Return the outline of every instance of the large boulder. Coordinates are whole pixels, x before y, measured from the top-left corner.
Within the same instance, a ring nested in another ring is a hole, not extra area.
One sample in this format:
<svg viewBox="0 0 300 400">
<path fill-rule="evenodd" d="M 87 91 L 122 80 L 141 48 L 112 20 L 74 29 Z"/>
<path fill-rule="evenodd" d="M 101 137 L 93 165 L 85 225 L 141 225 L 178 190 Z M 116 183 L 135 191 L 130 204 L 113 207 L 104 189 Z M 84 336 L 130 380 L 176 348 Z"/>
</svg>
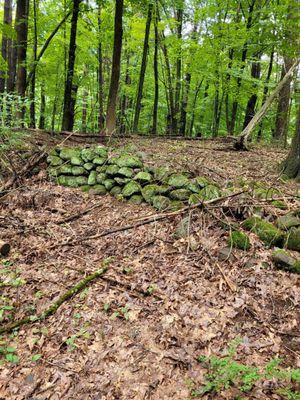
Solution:
<svg viewBox="0 0 300 400">
<path fill-rule="evenodd" d="M 219 188 L 216 186 L 211 184 L 207 186 L 200 190 L 199 195 L 203 197 L 203 199 L 207 201 L 216 199 L 217 198 L 221 196 L 221 192 Z"/>
<path fill-rule="evenodd" d="M 123 189 L 122 194 L 125 197 L 130 197 L 134 194 L 140 193 L 141 192 L 141 188 L 139 184 L 138 183 L 134 181 L 131 181 L 127 183 Z"/>
<path fill-rule="evenodd" d="M 286 251 L 281 249 L 276 249 L 272 254 L 272 259 L 276 267 L 280 269 L 287 270 L 287 271 L 295 273 L 300 274 L 300 260 L 298 260 L 292 256 Z"/>
<path fill-rule="evenodd" d="M 121 168 L 123 167 L 136 168 L 142 168 L 143 166 L 143 164 L 141 160 L 136 156 L 123 154 L 116 160 L 116 164 Z"/>
<path fill-rule="evenodd" d="M 276 222 L 276 226 L 277 225 L 279 229 L 287 230 L 293 227 L 297 227 L 300 226 L 300 219 L 298 216 L 291 214 L 293 213 L 288 213 L 290 214 L 287 214 L 278 218 Z"/>
<path fill-rule="evenodd" d="M 115 182 L 119 185 L 123 185 L 122 186 L 130 182 L 131 180 L 130 178 L 120 177 L 116 177 L 114 178 Z"/>
<path fill-rule="evenodd" d="M 83 167 L 88 171 L 90 171 L 94 169 L 94 164 L 89 162 L 85 162 L 87 163 L 84 163 Z"/>
</svg>

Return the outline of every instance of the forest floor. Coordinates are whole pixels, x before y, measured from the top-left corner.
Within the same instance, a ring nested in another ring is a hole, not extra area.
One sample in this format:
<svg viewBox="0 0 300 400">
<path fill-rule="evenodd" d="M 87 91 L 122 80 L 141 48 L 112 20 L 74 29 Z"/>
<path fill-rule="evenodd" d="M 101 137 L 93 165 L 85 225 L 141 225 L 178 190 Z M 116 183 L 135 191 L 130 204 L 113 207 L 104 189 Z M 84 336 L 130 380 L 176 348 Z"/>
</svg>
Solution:
<svg viewBox="0 0 300 400">
<path fill-rule="evenodd" d="M 147 205 L 136 206 L 121 202 L 108 195 L 103 197 L 90 196 L 78 190 L 59 187 L 49 181 L 42 171 L 23 182 L 22 186 L 3 197 L 0 203 L 0 236 L 11 242 L 13 250 L 6 259 L 0 259 L 0 279 L 9 283 L 2 287 L 1 303 L 8 306 L 1 318 L 10 315 L 15 319 L 41 312 L 55 299 L 86 276 L 105 264 L 108 268 L 106 274 L 63 305 L 48 320 L 22 326 L 17 333 L 2 336 L 0 346 L 15 356 L 15 363 L 0 363 L 0 400 L 87 399 L 125 399 L 182 400 L 191 398 L 191 390 L 202 386 L 207 370 L 196 359 L 201 355 L 223 355 L 234 340 L 240 339 L 235 359 L 246 364 L 261 366 L 275 357 L 283 358 L 283 367 L 300 367 L 299 312 L 299 279 L 297 275 L 277 270 L 270 260 L 271 250 L 267 249 L 251 234 L 251 251 L 232 250 L 227 259 L 220 254 L 227 245 L 228 234 L 220 222 L 224 215 L 218 206 L 211 207 L 210 214 L 200 208 L 189 212 L 189 235 L 178 238 L 174 233 L 186 215 L 180 215 L 97 239 L 81 242 L 81 238 L 100 233 L 114 227 L 132 224 L 138 219 L 156 212 Z M 279 189 L 291 209 L 300 205 L 291 195 L 300 189 L 295 182 L 283 183 L 279 178 L 277 165 L 287 154 L 281 149 L 257 148 L 248 153 L 233 152 L 223 142 L 128 139 L 117 143 L 138 150 L 149 165 L 170 165 L 179 170 L 188 170 L 216 181 L 222 187 L 241 180 L 258 181 Z M 280 399 L 269 384 L 256 388 L 244 399 Z M 202 399 L 235 399 L 235 387 L 213 395 L 203 395 Z M 245 213 L 249 212 L 248 205 L 237 198 L 228 200 L 226 204 Z M 274 216 L 287 213 L 264 203 L 265 212 Z M 88 213 L 68 222 L 63 221 L 88 209 Z M 73 245 L 63 243 L 72 237 Z"/>
</svg>

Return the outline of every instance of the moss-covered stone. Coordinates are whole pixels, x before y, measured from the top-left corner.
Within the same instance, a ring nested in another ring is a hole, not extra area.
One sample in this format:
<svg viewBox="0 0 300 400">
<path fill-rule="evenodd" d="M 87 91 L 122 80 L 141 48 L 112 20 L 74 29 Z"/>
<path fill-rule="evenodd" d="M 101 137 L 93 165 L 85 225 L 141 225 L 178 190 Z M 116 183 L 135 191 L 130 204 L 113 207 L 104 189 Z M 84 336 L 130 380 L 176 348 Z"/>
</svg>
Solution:
<svg viewBox="0 0 300 400">
<path fill-rule="evenodd" d="M 141 183 L 150 183 L 152 180 L 152 176 L 149 172 L 141 171 L 134 177 L 134 181 L 135 180 Z"/>
<path fill-rule="evenodd" d="M 114 156 L 107 159 L 109 160 L 106 162 L 110 165 L 117 165 L 117 163 L 118 157 Z"/>
<path fill-rule="evenodd" d="M 92 163 L 86 162 L 88 163 L 84 163 L 83 167 L 88 171 L 90 171 L 94 169 L 94 164 Z"/>
<path fill-rule="evenodd" d="M 170 194 L 171 199 L 176 200 L 184 201 L 189 199 L 191 192 L 189 190 L 185 189 L 178 189 L 171 191 Z"/>
<path fill-rule="evenodd" d="M 96 181 L 98 184 L 102 184 L 103 185 L 105 180 L 108 179 L 107 175 L 104 173 L 98 173 L 96 176 Z"/>
<path fill-rule="evenodd" d="M 143 164 L 141 160 L 137 157 L 132 155 L 128 155 L 124 154 L 125 155 L 121 155 L 116 161 L 116 163 L 121 169 L 121 167 L 138 168 L 142 168 L 143 166 Z"/>
<path fill-rule="evenodd" d="M 112 179 L 106 179 L 103 183 L 105 187 L 108 190 L 106 191 L 110 191 L 113 187 L 115 185 L 115 181 Z"/>
<path fill-rule="evenodd" d="M 104 185 L 99 184 L 94 186 L 93 186 L 90 191 L 91 194 L 100 195 L 104 195 L 108 192 L 107 191 Z"/>
<path fill-rule="evenodd" d="M 195 205 L 201 203 L 203 201 L 203 197 L 198 194 L 196 194 L 194 193 L 190 195 L 189 200 L 189 204 L 191 205 Z"/>
<path fill-rule="evenodd" d="M 93 186 L 97 183 L 97 173 L 96 171 L 92 171 L 89 175 L 88 180 L 88 185 Z"/>
<path fill-rule="evenodd" d="M 191 180 L 185 188 L 189 190 L 193 193 L 198 193 L 201 189 L 201 188 L 197 183 L 195 179 Z"/>
<path fill-rule="evenodd" d="M 106 163 L 106 159 L 101 157 L 97 157 L 93 159 L 93 164 L 98 165 L 96 166 L 101 166 L 105 164 Z"/>
<path fill-rule="evenodd" d="M 87 184 L 87 178 L 82 176 L 74 177 L 76 176 L 68 176 L 60 175 L 58 179 L 58 183 L 63 186 L 74 188 L 76 188 L 80 186 L 83 186 Z"/>
<path fill-rule="evenodd" d="M 200 176 L 199 176 L 195 178 L 195 180 L 197 184 L 200 188 L 201 189 L 202 189 L 211 184 L 211 183 L 207 178 Z"/>
<path fill-rule="evenodd" d="M 275 197 L 280 195 L 280 191 L 279 190 L 275 188 L 271 188 L 267 189 L 260 187 L 256 187 L 253 192 L 254 196 L 255 197 L 259 199 L 270 200 L 274 199 Z"/>
<path fill-rule="evenodd" d="M 277 225 L 279 229 L 286 230 L 291 229 L 289 228 L 300 226 L 300 218 L 296 216 L 291 213 L 287 214 L 278 218 L 276 222 L 276 226 Z"/>
<path fill-rule="evenodd" d="M 50 165 L 54 167 L 59 166 L 63 164 L 63 160 L 59 157 L 55 155 L 51 155 L 47 157 L 47 161 Z"/>
<path fill-rule="evenodd" d="M 130 182 L 131 180 L 130 178 L 122 177 L 116 177 L 114 178 L 115 182 L 119 185 L 123 185 L 122 186 Z"/>
<path fill-rule="evenodd" d="M 168 181 L 168 185 L 170 186 L 178 189 L 187 187 L 187 184 L 188 186 L 190 182 L 187 176 L 182 174 L 172 174 Z"/>
<path fill-rule="evenodd" d="M 88 185 L 88 177 L 84 176 L 77 176 L 76 179 L 77 183 L 77 187 L 82 186 Z"/>
<path fill-rule="evenodd" d="M 106 159 L 108 155 L 108 149 L 102 146 L 97 146 L 94 148 L 94 152 L 98 155 L 97 156 L 101 158 L 105 158 Z"/>
<path fill-rule="evenodd" d="M 48 172 L 49 177 L 56 178 L 58 177 L 60 173 L 59 174 L 59 169 L 57 168 L 50 168 L 49 167 Z"/>
<path fill-rule="evenodd" d="M 109 175 L 114 176 L 118 174 L 119 172 L 119 167 L 116 165 L 109 165 L 106 170 L 106 173 Z"/>
<path fill-rule="evenodd" d="M 183 208 L 184 207 L 184 203 L 181 201 L 176 200 L 172 200 L 170 203 L 169 210 L 172 211 L 177 211 Z"/>
<path fill-rule="evenodd" d="M 144 200 L 142 196 L 140 195 L 134 195 L 130 197 L 128 201 L 131 204 L 138 205 L 142 204 Z"/>
<path fill-rule="evenodd" d="M 66 175 L 72 175 L 72 171 L 73 167 L 69 164 L 66 164 L 62 165 L 59 169 L 59 174 Z"/>
<path fill-rule="evenodd" d="M 90 162 L 94 160 L 95 157 L 96 159 L 97 154 L 95 152 L 92 148 L 85 148 L 81 150 L 81 158 L 86 162 Z"/>
<path fill-rule="evenodd" d="M 237 248 L 243 250 L 249 250 L 251 246 L 249 237 L 248 236 L 248 235 L 241 231 L 233 231 L 230 235 L 228 240 L 228 244 L 230 247 Z"/>
<path fill-rule="evenodd" d="M 157 167 L 159 168 L 155 168 L 153 172 L 154 172 L 154 179 L 159 182 L 167 182 L 168 178 L 170 174 L 170 170 L 168 168 L 164 167 Z"/>
<path fill-rule="evenodd" d="M 143 188 L 142 189 L 142 195 L 145 200 L 147 203 L 151 203 L 153 197 L 156 195 L 160 194 L 160 189 L 159 185 L 153 184 L 149 184 L 151 185 L 148 185 Z"/>
<path fill-rule="evenodd" d="M 139 184 L 136 182 L 132 180 L 133 181 L 128 182 L 125 186 L 122 191 L 122 195 L 125 197 L 130 197 L 134 194 L 140 193 L 141 192 L 141 188 Z"/>
<path fill-rule="evenodd" d="M 70 161 L 71 165 L 76 166 L 83 166 L 84 162 L 81 157 L 72 157 Z"/>
<path fill-rule="evenodd" d="M 116 196 L 122 193 L 122 187 L 118 186 L 114 186 L 110 191 L 110 194 L 114 196 Z"/>
<path fill-rule="evenodd" d="M 92 188 L 88 185 L 84 185 L 80 187 L 81 191 L 85 193 L 90 192 L 88 191 Z"/>
<path fill-rule="evenodd" d="M 81 151 L 79 149 L 73 148 L 65 148 L 61 150 L 60 154 L 60 158 L 64 160 L 69 160 L 69 161 L 74 157 L 80 157 Z"/>
<path fill-rule="evenodd" d="M 152 204 L 154 208 L 160 211 L 168 209 L 170 206 L 171 202 L 169 198 L 165 196 L 159 195 L 157 196 L 153 196 L 152 200 Z"/>
<path fill-rule="evenodd" d="M 189 234 L 189 217 L 184 217 L 177 226 L 175 231 L 173 235 L 176 239 L 179 239 L 187 237 Z"/>
<path fill-rule="evenodd" d="M 118 170 L 118 174 L 127 178 L 132 178 L 134 174 L 134 172 L 132 168 L 124 167 L 123 167 Z"/>
<path fill-rule="evenodd" d="M 287 248 L 291 250 L 295 250 L 300 252 L 300 228 L 293 228 L 288 232 L 287 236 L 286 243 Z"/>
<path fill-rule="evenodd" d="M 254 217 L 249 218 L 242 223 L 243 227 L 250 231 L 254 232 L 267 246 L 277 245 L 276 246 L 282 247 L 284 239 L 284 233 L 275 226 L 269 222 L 265 221 L 258 217 L 252 216 Z"/>
<path fill-rule="evenodd" d="M 221 192 L 219 188 L 216 186 L 211 184 L 200 190 L 199 195 L 203 197 L 204 200 L 209 201 L 209 200 L 213 200 L 221 196 Z"/>
<path fill-rule="evenodd" d="M 99 173 L 106 173 L 106 171 L 108 167 L 107 165 L 102 165 L 104 166 L 98 166 L 96 167 L 96 171 Z"/>
<path fill-rule="evenodd" d="M 77 176 L 83 175 L 87 175 L 89 173 L 82 167 L 78 166 L 74 166 L 73 168 L 72 166 L 72 175 Z"/>
<path fill-rule="evenodd" d="M 295 273 L 300 274 L 300 260 L 297 260 L 286 251 L 281 249 L 276 249 L 272 254 L 272 259 L 276 267 L 280 269 L 287 270 L 287 271 Z"/>
</svg>

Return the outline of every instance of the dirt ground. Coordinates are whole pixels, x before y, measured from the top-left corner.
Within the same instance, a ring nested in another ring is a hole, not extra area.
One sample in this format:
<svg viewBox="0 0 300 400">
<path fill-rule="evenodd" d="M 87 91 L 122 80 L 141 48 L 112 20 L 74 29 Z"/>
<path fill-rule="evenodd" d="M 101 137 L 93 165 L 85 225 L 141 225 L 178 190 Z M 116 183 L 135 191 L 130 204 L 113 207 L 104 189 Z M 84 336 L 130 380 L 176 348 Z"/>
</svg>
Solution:
<svg viewBox="0 0 300 400">
<path fill-rule="evenodd" d="M 74 189 L 59 187 L 47 179 L 42 170 L 0 200 L 0 236 L 11 242 L 12 250 L 7 259 L 0 259 L 0 280 L 10 283 L 1 287 L 1 303 L 13 307 L 5 312 L 2 323 L 39 313 L 69 288 L 103 265 L 108 267 L 108 272 L 79 294 L 63 304 L 53 316 L 43 322 L 22 326 L 17 333 L 2 335 L 1 342 L 16 348 L 17 363 L 1 362 L 0 367 L 0 400 L 119 399 L 185 400 L 190 398 L 192 388 L 198 388 L 203 384 L 206 371 L 196 358 L 202 355 L 223 355 L 232 340 L 240 339 L 236 357 L 240 362 L 260 366 L 275 357 L 283 358 L 284 367 L 300 367 L 299 302 L 300 296 L 298 275 L 275 269 L 270 259 L 270 253 L 255 236 L 251 234 L 252 249 L 247 252 L 234 249 L 224 261 L 219 252 L 226 247 L 228 234 L 220 220 L 226 217 L 219 206 L 212 206 L 209 211 L 198 209 L 160 221 L 92 240 L 80 240 L 115 227 L 132 224 L 138 219 L 156 212 L 148 205 L 136 206 L 121 202 L 109 196 L 93 197 Z M 221 187 L 254 180 L 279 189 L 290 210 L 300 206 L 295 194 L 300 188 L 296 183 L 282 183 L 276 166 L 286 156 L 283 150 L 266 148 L 246 153 L 232 152 L 225 143 L 208 141 L 134 140 L 113 143 L 139 152 L 148 165 L 169 165 L 176 169 L 202 175 L 217 182 Z M 238 197 L 227 200 L 223 205 L 245 214 L 249 213 L 257 200 Z M 256 388 L 246 399 L 280 399 L 269 386 Z M 178 239 L 175 233 L 183 218 L 189 215 L 189 236 Z M 233 392 L 229 390 L 212 397 L 205 395 L 203 399 L 235 399 Z M 264 211 L 274 217 L 287 212 L 271 207 L 266 202 Z M 88 213 L 68 222 L 69 217 L 91 208 Z M 71 237 L 72 246 L 64 242 Z"/>
</svg>

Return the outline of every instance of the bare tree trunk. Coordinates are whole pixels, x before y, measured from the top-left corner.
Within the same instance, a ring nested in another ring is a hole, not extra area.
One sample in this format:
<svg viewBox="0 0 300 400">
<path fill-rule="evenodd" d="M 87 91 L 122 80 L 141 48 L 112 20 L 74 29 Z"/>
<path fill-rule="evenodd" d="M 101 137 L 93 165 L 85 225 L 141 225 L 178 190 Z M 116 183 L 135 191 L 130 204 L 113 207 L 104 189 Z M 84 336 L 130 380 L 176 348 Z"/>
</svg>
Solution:
<svg viewBox="0 0 300 400">
<path fill-rule="evenodd" d="M 131 80 L 129 72 L 130 62 L 130 53 L 128 53 L 126 57 L 126 67 L 125 82 L 125 86 L 122 97 L 121 102 L 121 106 L 120 127 L 120 134 L 123 135 L 126 133 L 127 120 L 126 119 L 126 113 L 128 106 L 128 98 L 127 89 L 130 84 L 131 84 Z"/>
<path fill-rule="evenodd" d="M 147 64 L 147 60 L 149 45 L 149 39 L 151 22 L 152 18 L 153 8 L 153 4 L 149 2 L 148 11 L 145 32 L 143 51 L 139 80 L 137 94 L 134 119 L 133 126 L 133 132 L 137 132 L 141 108 L 141 105 L 143 93 L 143 88 Z"/>
<path fill-rule="evenodd" d="M 154 96 L 153 113 L 153 120 L 151 132 L 153 135 L 157 135 L 158 114 L 159 89 L 159 82 L 158 61 L 158 48 L 159 44 L 158 25 L 157 6 L 158 8 L 157 0 L 156 3 L 155 11 L 154 26 L 155 36 L 154 57 L 153 66 L 154 70 L 154 74 L 155 92 Z"/>
<path fill-rule="evenodd" d="M 87 124 L 88 100 L 88 96 L 89 92 L 85 89 L 84 89 L 82 101 L 82 132 L 85 133 L 87 132 Z"/>
<path fill-rule="evenodd" d="M 77 28 L 78 20 L 80 9 L 80 5 L 83 0 L 73 0 L 73 10 L 71 23 L 71 27 L 69 48 L 68 65 L 67 76 L 65 84 L 64 100 L 63 113 L 62 130 L 67 131 L 72 131 L 74 123 L 74 87 L 73 82 L 75 65 L 76 53 L 76 44 Z"/>
<path fill-rule="evenodd" d="M 101 25 L 101 2 L 102 1 L 98 0 L 98 33 L 99 37 L 98 42 L 98 98 L 99 102 L 98 119 L 98 130 L 103 133 L 104 131 L 105 118 L 104 115 L 104 91 L 103 84 L 104 86 L 103 71 L 103 64 L 102 49 L 102 45 L 101 32 L 102 34 Z"/>
<path fill-rule="evenodd" d="M 203 81 L 203 78 L 200 83 L 197 85 L 194 96 L 192 110 L 191 123 L 190 121 L 189 134 L 191 138 L 193 135 L 193 130 L 195 118 L 195 110 L 198 97 Z"/>
<path fill-rule="evenodd" d="M 177 133 L 178 126 L 180 115 L 180 100 L 182 85 L 181 86 L 182 64 L 182 59 L 181 42 L 182 38 L 183 18 L 183 3 L 176 11 L 177 33 L 177 38 L 179 42 L 179 50 L 176 62 L 176 77 L 175 100 L 175 117 L 176 125 L 175 130 L 177 135 Z"/>
<path fill-rule="evenodd" d="M 35 99 L 36 75 L 36 67 L 32 76 L 31 82 L 30 93 L 30 125 L 29 123 L 30 128 L 35 128 L 36 126 L 36 120 Z M 33 0 L 33 14 L 34 18 L 33 25 L 33 34 L 34 38 L 32 39 L 34 40 L 33 45 L 33 63 L 34 65 L 37 61 L 37 51 L 38 43 L 37 22 L 37 12 L 38 14 L 37 5 L 37 0 Z"/>
<path fill-rule="evenodd" d="M 106 121 L 106 131 L 108 135 L 112 135 L 116 128 L 116 110 L 117 98 L 119 86 L 120 73 L 123 32 L 123 26 L 122 22 L 123 14 L 123 0 L 116 0 L 115 16 L 114 35 L 114 42 L 113 59 L 112 66 L 110 87 L 108 99 L 108 103 Z"/>
<path fill-rule="evenodd" d="M 5 0 L 4 5 L 4 9 L 3 26 L 6 27 L 11 28 L 12 22 L 12 0 Z M 3 61 L 7 62 L 8 61 L 9 53 L 9 43 L 11 43 L 3 31 L 2 36 L 2 42 L 1 53 L 3 60 Z M 0 71 L 0 94 L 4 93 L 5 91 L 5 87 L 7 71 Z"/>
<path fill-rule="evenodd" d="M 40 103 L 41 101 L 40 108 L 39 125 L 39 129 L 45 129 L 45 122 L 46 110 L 46 106 L 45 87 L 45 82 L 42 82 L 41 87 L 41 96 Z M 52 128 L 53 132 L 54 130 L 54 126 Z"/>
<path fill-rule="evenodd" d="M 257 84 L 258 83 L 254 82 L 253 87 L 253 92 L 249 99 L 246 108 L 243 129 L 245 129 L 248 124 L 254 116 L 255 114 L 255 109 L 257 101 L 258 95 L 257 91 L 258 89 Z M 259 61 L 252 62 L 251 69 L 251 77 L 256 80 L 260 79 L 261 72 L 261 68 L 260 59 L 261 55 L 259 55 L 258 60 Z"/>
<path fill-rule="evenodd" d="M 17 48 L 17 74 L 16 89 L 22 103 L 25 99 L 26 87 L 26 70 L 27 48 L 28 24 L 29 4 L 29 0 L 17 0 L 16 20 L 16 24 Z M 24 123 L 25 112 L 26 110 L 24 104 L 21 104 L 17 113 L 17 117 L 21 122 L 22 126 Z"/>
</svg>

